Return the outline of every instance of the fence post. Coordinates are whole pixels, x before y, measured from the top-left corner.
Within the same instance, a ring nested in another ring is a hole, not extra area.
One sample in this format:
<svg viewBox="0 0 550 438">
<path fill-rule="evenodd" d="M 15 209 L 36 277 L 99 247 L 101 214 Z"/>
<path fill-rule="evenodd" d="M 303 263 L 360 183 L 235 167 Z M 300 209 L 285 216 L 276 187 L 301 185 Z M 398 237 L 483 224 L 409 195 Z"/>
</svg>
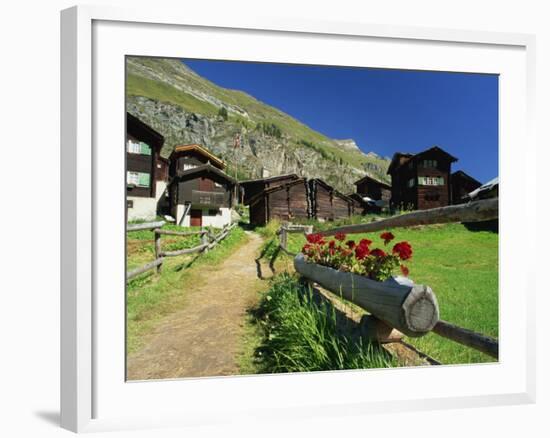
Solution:
<svg viewBox="0 0 550 438">
<path fill-rule="evenodd" d="M 201 242 L 203 245 L 207 245 L 209 242 L 209 231 L 203 229 L 203 233 L 201 236 Z M 203 251 L 206 253 L 208 252 L 208 246 L 206 246 Z"/>
<path fill-rule="evenodd" d="M 283 226 L 284 227 L 281 227 L 280 241 L 280 245 L 285 251 L 287 248 L 287 229 Z"/>
<path fill-rule="evenodd" d="M 161 253 L 162 253 L 161 246 L 161 235 L 158 231 L 158 229 L 154 229 L 155 243 L 155 259 L 157 259 L 162 258 Z M 162 261 L 156 266 L 157 273 L 160 273 L 162 268 Z"/>
</svg>

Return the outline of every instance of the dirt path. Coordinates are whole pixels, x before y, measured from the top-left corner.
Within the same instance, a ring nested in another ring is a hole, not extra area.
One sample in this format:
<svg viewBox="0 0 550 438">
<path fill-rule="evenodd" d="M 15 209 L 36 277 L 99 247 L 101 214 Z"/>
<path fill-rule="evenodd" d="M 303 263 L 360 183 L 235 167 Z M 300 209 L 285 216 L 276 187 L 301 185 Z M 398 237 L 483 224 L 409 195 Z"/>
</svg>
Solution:
<svg viewBox="0 0 550 438">
<path fill-rule="evenodd" d="M 237 358 L 245 321 L 246 310 L 255 303 L 258 297 L 257 291 L 266 284 L 258 278 L 256 260 L 262 241 L 261 237 L 253 233 L 247 233 L 249 241 L 221 264 L 211 268 L 205 267 L 201 273 L 204 280 L 193 290 L 190 285 L 182 285 L 186 290 L 188 298 L 185 308 L 166 317 L 146 340 L 145 346 L 128 357 L 127 368 L 129 380 L 135 380 L 227 375 L 238 374 Z"/>
</svg>

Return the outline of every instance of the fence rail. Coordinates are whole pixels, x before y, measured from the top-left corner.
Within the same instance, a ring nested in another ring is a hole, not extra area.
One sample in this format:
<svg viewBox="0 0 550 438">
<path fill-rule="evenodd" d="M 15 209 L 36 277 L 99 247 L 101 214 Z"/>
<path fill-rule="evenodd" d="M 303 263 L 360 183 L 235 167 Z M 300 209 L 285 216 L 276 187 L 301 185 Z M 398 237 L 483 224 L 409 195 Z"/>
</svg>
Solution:
<svg viewBox="0 0 550 438">
<path fill-rule="evenodd" d="M 135 224 L 131 224 L 127 225 L 127 232 L 146 230 L 154 229 L 157 228 L 161 228 L 167 222 L 163 221 L 159 221 L 157 222 L 141 223 Z"/>
<path fill-rule="evenodd" d="M 216 235 L 207 230 L 203 230 L 184 232 L 160 229 L 166 222 L 153 222 L 151 223 L 138 224 L 126 227 L 128 232 L 146 230 L 153 230 L 154 234 L 155 248 L 155 260 L 135 269 L 131 271 L 127 272 L 126 279 L 128 281 L 150 270 L 156 269 L 160 274 L 165 257 L 174 257 L 193 253 L 206 252 L 214 247 L 227 236 L 237 224 L 225 225 L 220 232 Z M 162 251 L 161 235 L 177 236 L 184 237 L 195 235 L 201 235 L 201 244 L 192 248 L 186 248 L 181 250 L 171 251 Z"/>
<path fill-rule="evenodd" d="M 339 232 L 347 234 L 352 234 L 379 231 L 394 228 L 424 225 L 440 224 L 458 222 L 478 222 L 492 220 L 498 218 L 498 198 L 491 198 L 493 199 L 482 200 L 464 204 L 417 211 L 405 214 L 399 215 L 369 223 L 352 225 L 334 228 L 329 230 L 319 232 L 325 236 L 330 236 Z"/>
<path fill-rule="evenodd" d="M 369 223 L 339 227 L 319 232 L 325 236 L 330 236 L 339 232 L 347 234 L 363 233 L 386 230 L 392 228 L 450 223 L 455 222 L 477 222 L 498 219 L 498 197 L 464 204 L 419 211 L 392 217 Z M 442 320 L 437 320 L 436 324 L 431 326 L 429 331 L 440 336 L 498 359 L 499 349 L 498 339 L 487 336 Z M 308 281 L 317 283 L 317 274 L 312 274 L 313 271 L 301 263 L 300 256 L 287 250 L 287 239 L 288 233 L 301 232 L 309 233 L 313 230 L 305 231 L 302 227 L 285 225 L 278 232 L 281 250 L 292 256 L 296 256 L 295 263 L 297 269 Z M 388 308 L 384 306 L 384 312 L 380 312 L 369 304 L 369 299 L 362 297 L 356 292 L 347 297 L 352 302 L 386 323 L 397 329 L 403 329 L 403 320 L 396 314 L 392 316 L 387 314 Z M 339 283 L 339 287 L 334 286 L 330 280 L 328 284 L 322 285 L 329 291 L 339 296 L 342 294 L 343 285 Z M 372 302 L 376 302 L 384 295 L 371 291 Z M 397 312 L 404 312 L 401 307 L 396 306 L 392 311 Z"/>
</svg>

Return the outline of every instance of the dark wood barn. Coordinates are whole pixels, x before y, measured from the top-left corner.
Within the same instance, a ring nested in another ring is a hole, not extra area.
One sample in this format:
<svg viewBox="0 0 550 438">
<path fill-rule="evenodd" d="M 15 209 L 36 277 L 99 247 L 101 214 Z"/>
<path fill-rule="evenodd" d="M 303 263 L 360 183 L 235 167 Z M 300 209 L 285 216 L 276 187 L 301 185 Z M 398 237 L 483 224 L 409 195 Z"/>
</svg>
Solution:
<svg viewBox="0 0 550 438">
<path fill-rule="evenodd" d="M 167 161 L 159 155 L 165 138 L 152 128 L 131 114 L 127 112 L 126 127 L 126 160 L 127 216 L 128 220 L 139 219 L 152 219 L 156 216 L 158 209 L 158 203 L 164 202 L 166 184 L 168 177 L 166 169 Z"/>
<path fill-rule="evenodd" d="M 177 223 L 186 226 L 208 226 L 221 227 L 231 222 L 231 211 L 233 203 L 235 180 L 222 171 L 226 164 L 202 146 L 194 144 L 178 146 L 174 149 L 170 159 L 170 183 L 169 187 L 171 211 Z"/>
<path fill-rule="evenodd" d="M 264 178 L 248 180 L 239 182 L 239 185 L 243 193 L 242 198 L 242 203 L 246 205 L 250 204 L 250 200 L 265 190 L 269 189 L 300 179 L 297 174 L 285 174 L 287 175 L 282 175 Z"/>
<path fill-rule="evenodd" d="M 265 225 L 269 220 L 276 219 L 283 221 L 291 221 L 295 219 L 307 219 L 310 215 L 310 203 L 308 195 L 308 186 L 306 178 L 298 178 L 282 184 L 269 188 L 258 193 L 253 197 L 248 200 L 250 211 L 250 222 L 252 225 L 261 226 Z"/>
<path fill-rule="evenodd" d="M 467 195 L 471 192 L 480 187 L 482 184 L 474 178 L 467 174 L 461 170 L 454 172 L 451 176 L 451 182 L 452 204 L 460 204 L 468 201 L 469 199 Z"/>
<path fill-rule="evenodd" d="M 320 221 L 330 221 L 338 219 L 346 218 L 354 214 L 354 201 L 320 179 L 316 178 L 309 181 L 309 194 L 311 206 L 310 217 L 314 218 Z"/>
<path fill-rule="evenodd" d="M 418 210 L 427 209 L 450 205 L 451 201 L 451 183 L 450 179 L 451 164 L 458 159 L 436 146 L 416 154 L 395 153 L 391 162 L 388 171 L 392 178 L 391 207 L 395 209 L 409 209 Z"/>
<path fill-rule="evenodd" d="M 388 205 L 391 198 L 391 186 L 388 184 L 378 180 L 367 175 L 362 178 L 354 183 L 356 186 L 356 193 L 364 197 L 367 197 L 375 201 L 384 201 Z"/>
<path fill-rule="evenodd" d="M 131 114 L 127 112 L 127 128 L 126 143 L 127 149 L 126 159 L 127 177 L 127 196 L 138 197 L 147 197 L 151 198 L 155 196 L 155 184 L 153 183 L 157 178 L 157 164 L 162 165 L 160 158 L 160 150 L 164 142 L 164 137 L 152 128 Z"/>
</svg>

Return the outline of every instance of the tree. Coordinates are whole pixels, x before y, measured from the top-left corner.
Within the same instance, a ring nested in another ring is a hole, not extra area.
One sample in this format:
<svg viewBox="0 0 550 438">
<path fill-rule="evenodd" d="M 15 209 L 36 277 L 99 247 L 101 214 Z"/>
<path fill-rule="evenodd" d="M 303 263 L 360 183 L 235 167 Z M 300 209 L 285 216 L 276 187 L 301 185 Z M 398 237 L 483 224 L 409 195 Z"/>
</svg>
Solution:
<svg viewBox="0 0 550 438">
<path fill-rule="evenodd" d="M 218 112 L 219 117 L 220 115 L 226 122 L 228 119 L 228 112 L 226 108 L 225 107 L 221 107 Z"/>
</svg>

